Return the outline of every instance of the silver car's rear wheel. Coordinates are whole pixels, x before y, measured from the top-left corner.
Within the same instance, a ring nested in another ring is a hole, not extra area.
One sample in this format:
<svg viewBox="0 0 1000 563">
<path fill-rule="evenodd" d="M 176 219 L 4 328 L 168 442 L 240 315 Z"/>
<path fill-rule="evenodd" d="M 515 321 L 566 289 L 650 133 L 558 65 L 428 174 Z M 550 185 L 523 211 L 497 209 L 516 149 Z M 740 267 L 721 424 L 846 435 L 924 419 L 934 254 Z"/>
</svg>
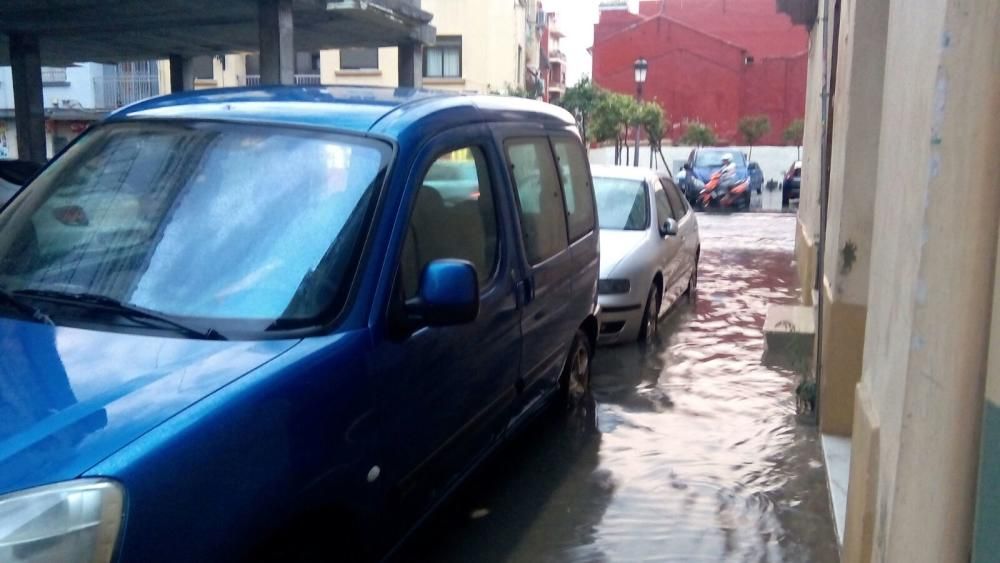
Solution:
<svg viewBox="0 0 1000 563">
<path fill-rule="evenodd" d="M 638 338 L 639 342 L 650 342 L 655 336 L 657 331 L 660 306 L 662 297 L 658 286 L 655 282 L 651 287 L 647 298 Z"/>
</svg>

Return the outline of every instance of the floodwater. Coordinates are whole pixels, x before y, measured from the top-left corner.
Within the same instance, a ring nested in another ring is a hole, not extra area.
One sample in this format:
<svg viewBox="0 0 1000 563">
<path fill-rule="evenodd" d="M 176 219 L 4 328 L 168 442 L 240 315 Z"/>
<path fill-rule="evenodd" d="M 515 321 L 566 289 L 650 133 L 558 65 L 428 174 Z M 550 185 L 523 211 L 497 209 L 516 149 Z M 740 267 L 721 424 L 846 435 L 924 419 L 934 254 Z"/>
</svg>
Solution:
<svg viewBox="0 0 1000 563">
<path fill-rule="evenodd" d="M 599 349 L 593 365 L 594 408 L 580 415 L 543 418 L 496 456 L 404 550 L 401 560 L 498 562 L 709 561 L 825 562 L 838 560 L 819 441 L 815 427 L 800 424 L 795 417 L 795 373 L 761 365 L 764 320 L 768 304 L 794 302 L 796 278 L 792 262 L 795 217 L 772 214 L 699 215 L 703 245 L 698 297 L 694 304 L 681 304 L 661 321 L 659 340 L 646 348 L 634 344 Z"/>
</svg>

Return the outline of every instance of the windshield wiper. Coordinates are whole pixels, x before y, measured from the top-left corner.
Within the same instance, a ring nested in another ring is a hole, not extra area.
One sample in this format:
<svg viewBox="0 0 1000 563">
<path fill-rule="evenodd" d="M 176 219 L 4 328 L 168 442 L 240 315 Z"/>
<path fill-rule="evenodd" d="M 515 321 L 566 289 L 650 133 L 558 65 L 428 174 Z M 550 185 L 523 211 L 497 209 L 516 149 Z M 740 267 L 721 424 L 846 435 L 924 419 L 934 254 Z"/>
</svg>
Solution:
<svg viewBox="0 0 1000 563">
<path fill-rule="evenodd" d="M 0 287 L 0 300 L 11 305 L 12 307 L 30 317 L 34 320 L 50 325 L 54 325 L 53 321 L 43 312 L 39 309 L 23 301 L 13 293 Z"/>
<path fill-rule="evenodd" d="M 204 330 L 190 326 L 161 314 L 136 306 L 105 295 L 82 293 L 67 293 L 58 291 L 39 289 L 26 289 L 13 292 L 12 298 L 23 295 L 76 305 L 92 306 L 115 313 L 130 320 L 166 326 L 193 337 L 212 340 L 227 340 L 224 336 L 213 328 Z"/>
</svg>

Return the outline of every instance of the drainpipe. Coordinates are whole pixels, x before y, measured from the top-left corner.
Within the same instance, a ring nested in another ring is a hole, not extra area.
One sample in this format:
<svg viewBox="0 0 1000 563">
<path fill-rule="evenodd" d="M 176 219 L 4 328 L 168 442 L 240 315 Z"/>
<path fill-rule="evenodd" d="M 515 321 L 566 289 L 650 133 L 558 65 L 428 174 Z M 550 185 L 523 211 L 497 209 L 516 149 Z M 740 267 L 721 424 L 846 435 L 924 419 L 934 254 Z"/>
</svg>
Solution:
<svg viewBox="0 0 1000 563">
<path fill-rule="evenodd" d="M 817 292 L 817 317 L 814 366 L 817 410 L 821 404 L 821 382 L 823 375 L 823 347 L 822 328 L 826 312 L 824 302 L 825 257 L 826 252 L 832 142 L 832 127 L 834 111 L 832 101 L 836 88 L 836 76 L 839 48 L 840 0 L 834 0 L 834 12 L 831 20 L 830 7 L 831 0 L 823 0 L 822 36 L 823 44 L 823 68 L 822 114 L 823 135 L 821 141 L 820 212 L 820 234 L 817 250 L 817 264 L 814 288 Z M 829 26 L 833 22 L 832 45 L 830 41 Z M 827 54 L 828 44 L 830 49 L 829 58 Z"/>
</svg>

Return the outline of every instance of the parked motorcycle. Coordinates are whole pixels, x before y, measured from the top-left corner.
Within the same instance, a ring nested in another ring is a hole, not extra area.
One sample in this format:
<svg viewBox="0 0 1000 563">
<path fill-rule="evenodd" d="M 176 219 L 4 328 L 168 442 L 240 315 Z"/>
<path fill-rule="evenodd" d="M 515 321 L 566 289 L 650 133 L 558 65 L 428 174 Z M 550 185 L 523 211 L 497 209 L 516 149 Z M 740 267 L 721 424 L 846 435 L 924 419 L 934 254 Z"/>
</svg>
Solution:
<svg viewBox="0 0 1000 563">
<path fill-rule="evenodd" d="M 747 207 L 750 198 L 745 197 L 749 189 L 749 179 L 731 181 L 722 178 L 721 170 L 713 173 L 708 182 L 700 186 L 701 182 L 695 178 L 696 187 L 700 187 L 696 201 L 701 209 L 721 208 L 726 209 L 743 209 Z"/>
</svg>

